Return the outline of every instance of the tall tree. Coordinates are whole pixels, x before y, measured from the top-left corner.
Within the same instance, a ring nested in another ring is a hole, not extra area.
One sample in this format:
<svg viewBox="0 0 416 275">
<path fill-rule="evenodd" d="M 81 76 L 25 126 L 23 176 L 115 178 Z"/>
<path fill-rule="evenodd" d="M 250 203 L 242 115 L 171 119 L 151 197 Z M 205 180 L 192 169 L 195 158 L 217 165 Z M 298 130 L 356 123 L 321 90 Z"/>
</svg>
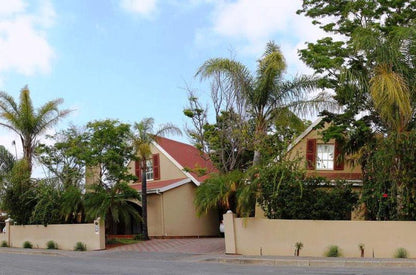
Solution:
<svg viewBox="0 0 416 275">
<path fill-rule="evenodd" d="M 78 145 L 82 150 L 77 149 L 71 150 L 71 154 L 74 154 L 83 161 L 93 175 L 87 173 L 87 190 L 84 203 L 87 219 L 94 219 L 101 216 L 105 221 L 107 229 L 109 229 L 111 222 L 118 223 L 122 221 L 126 224 L 130 223 L 132 219 L 139 220 L 139 215 L 136 210 L 129 202 L 129 200 L 139 200 L 139 193 L 127 184 L 134 180 L 135 176 L 131 175 L 128 169 L 128 162 L 135 157 L 135 151 L 131 141 L 131 136 L 130 125 L 116 120 L 109 120 L 88 122 L 86 130 L 81 136 L 81 139 Z M 75 196 L 68 196 L 69 201 L 72 197 L 76 198 Z"/>
<path fill-rule="evenodd" d="M 261 142 L 265 137 L 275 118 L 280 112 L 285 111 L 289 108 L 291 111 L 304 114 L 333 106 L 329 96 L 323 93 L 310 99 L 308 92 L 314 90 L 317 84 L 318 79 L 306 76 L 298 76 L 291 80 L 286 80 L 282 77 L 286 67 L 284 58 L 278 46 L 273 42 L 269 42 L 262 57 L 258 62 L 258 67 L 256 75 L 252 76 L 247 68 L 239 62 L 233 60 L 222 58 L 216 58 L 207 60 L 199 69 L 196 75 L 203 79 L 213 77 L 219 74 L 225 75 L 222 85 L 230 87 L 234 90 L 234 94 L 245 99 L 245 103 L 254 121 L 255 126 L 254 137 L 254 150 L 253 165 L 259 164 L 261 159 Z"/>
<path fill-rule="evenodd" d="M 139 162 L 142 170 L 141 175 L 142 176 L 141 180 L 142 188 L 141 192 L 142 210 L 142 231 L 143 239 L 148 240 L 149 238 L 148 234 L 147 217 L 147 186 L 146 171 L 147 165 L 146 160 L 148 160 L 151 155 L 151 146 L 152 142 L 157 141 L 157 137 L 163 136 L 170 133 L 175 134 L 181 135 L 180 129 L 175 126 L 171 124 L 167 124 L 163 125 L 156 131 L 154 131 L 154 118 L 144 118 L 140 122 L 133 124 L 133 129 L 134 133 L 132 138 L 134 147 L 136 152 L 135 157 Z"/>
<path fill-rule="evenodd" d="M 383 127 L 386 121 L 380 120 L 380 113 L 386 114 L 386 109 L 381 110 L 377 99 L 386 98 L 380 95 L 384 94 L 378 85 L 384 85 L 380 78 L 390 78 L 390 85 L 394 80 L 397 91 L 397 85 L 402 81 L 396 77 L 397 69 L 403 69 L 403 64 L 397 68 L 399 53 L 397 45 L 401 44 L 410 49 L 403 38 L 403 31 L 407 32 L 406 36 L 410 38 L 408 30 L 416 25 L 416 3 L 412 1 L 359 0 L 343 1 L 317 0 L 304 0 L 302 8 L 299 12 L 313 19 L 313 23 L 319 26 L 329 35 L 313 43 L 307 43 L 307 48 L 299 52 L 301 59 L 318 73 L 322 74 L 324 80 L 319 83 L 326 88 L 334 89 L 336 94 L 335 98 L 346 111 L 342 116 L 332 116 L 336 120 L 341 120 L 337 124 L 347 124 L 354 127 L 356 114 L 361 114 L 361 121 L 368 125 L 372 124 Z M 370 82 L 372 77 L 372 92 L 370 96 Z M 354 78 L 347 77 L 345 72 Z M 397 49 L 392 51 L 392 47 Z M 363 116 L 364 111 L 367 115 Z"/>
<path fill-rule="evenodd" d="M 80 187 L 85 178 L 85 161 L 79 156 L 86 152 L 86 147 L 87 145 L 80 130 L 74 127 L 69 127 L 71 128 L 58 132 L 52 136 L 48 135 L 45 137 L 50 140 L 54 144 L 50 145 L 40 143 L 34 152 L 39 162 L 46 167 L 51 176 L 48 177 L 53 177 L 57 179 L 60 185 L 62 185 L 66 190 L 69 186 Z"/>
<path fill-rule="evenodd" d="M 53 100 L 46 103 L 36 110 L 34 109 L 30 95 L 29 89 L 26 85 L 20 92 L 20 100 L 19 105 L 11 96 L 4 92 L 0 92 L 0 117 L 3 121 L 0 125 L 5 127 L 13 131 L 18 134 L 22 142 L 24 159 L 28 162 L 30 173 L 32 169 L 32 157 L 33 151 L 38 141 L 38 137 L 49 128 L 56 124 L 59 120 L 67 115 L 71 110 L 59 110 L 58 107 L 63 101 L 62 99 Z"/>
</svg>

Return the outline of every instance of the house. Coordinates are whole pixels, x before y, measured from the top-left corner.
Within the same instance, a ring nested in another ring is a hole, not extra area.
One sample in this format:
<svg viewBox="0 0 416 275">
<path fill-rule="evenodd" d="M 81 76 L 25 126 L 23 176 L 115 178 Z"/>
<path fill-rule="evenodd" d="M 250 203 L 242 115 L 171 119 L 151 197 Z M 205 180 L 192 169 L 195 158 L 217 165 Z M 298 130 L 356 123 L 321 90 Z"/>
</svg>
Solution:
<svg viewBox="0 0 416 275">
<path fill-rule="evenodd" d="M 322 177 L 331 180 L 344 180 L 347 182 L 352 184 L 353 190 L 360 192 L 362 185 L 362 173 L 360 165 L 353 165 L 348 161 L 350 156 L 344 156 L 335 140 L 330 140 L 325 143 L 322 139 L 321 133 L 324 129 L 314 129 L 323 120 L 320 118 L 315 121 L 299 136 L 287 147 L 287 158 L 291 160 L 300 160 L 306 170 L 306 176 Z M 364 206 L 362 205 L 355 209 L 351 214 L 351 220 L 363 219 L 364 210 Z M 265 216 L 263 211 L 259 205 L 256 205 L 255 216 L 259 218 L 264 218 Z M 326 124 L 324 128 L 329 127 Z"/>
<path fill-rule="evenodd" d="M 314 122 L 298 137 L 288 146 L 287 153 L 289 159 L 299 159 L 304 161 L 307 175 L 312 176 L 318 176 L 326 178 L 330 180 L 346 180 L 356 186 L 361 186 L 362 182 L 362 173 L 360 165 L 353 166 L 347 161 L 349 156 L 341 156 L 342 153 L 336 141 L 335 140 L 323 141 L 320 133 L 323 129 L 314 129 L 322 120 L 321 117 Z"/>
<path fill-rule="evenodd" d="M 209 173 L 216 170 L 211 162 L 198 150 L 193 146 L 166 138 L 161 137 L 151 144 L 151 149 L 152 155 L 147 162 L 146 176 L 147 180 L 148 220 L 148 231 L 150 237 L 188 237 L 211 236 L 219 235 L 219 216 L 217 211 L 213 210 L 199 217 L 198 218 L 194 204 L 196 191 L 199 185 L 207 178 Z M 136 176 L 141 180 L 141 171 L 139 162 L 130 162 L 129 167 Z M 140 180 L 130 185 L 141 193 L 141 185 Z M 130 232 L 123 232 L 129 234 L 133 234 L 141 232 L 134 224 Z"/>
</svg>

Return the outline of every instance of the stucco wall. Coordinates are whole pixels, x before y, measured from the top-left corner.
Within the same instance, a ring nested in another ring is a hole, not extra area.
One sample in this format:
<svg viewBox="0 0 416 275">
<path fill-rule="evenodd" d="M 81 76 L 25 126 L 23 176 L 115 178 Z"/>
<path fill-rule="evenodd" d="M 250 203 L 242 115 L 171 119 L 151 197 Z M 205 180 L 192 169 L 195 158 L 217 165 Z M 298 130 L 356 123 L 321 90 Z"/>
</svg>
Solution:
<svg viewBox="0 0 416 275">
<path fill-rule="evenodd" d="M 33 244 L 33 248 L 46 248 L 46 243 L 51 240 L 57 243 L 58 249 L 67 250 L 73 250 L 76 243 L 79 242 L 83 242 L 86 246 L 87 250 L 96 250 L 105 249 L 105 227 L 103 222 L 97 221 L 97 227 L 95 223 L 83 224 L 59 224 L 49 225 L 46 227 L 42 225 L 10 225 L 9 230 L 5 233 L 0 234 L 8 243 L 9 247 L 21 247 L 25 241 L 29 241 Z"/>
<path fill-rule="evenodd" d="M 150 194 L 147 196 L 148 204 L 148 234 L 151 236 L 163 236 L 163 216 L 161 204 L 162 204 L 162 193 L 158 194 Z"/>
<path fill-rule="evenodd" d="M 224 214 L 225 233 L 226 253 L 248 255 L 268 255 L 293 256 L 295 242 L 302 242 L 304 246 L 300 252 L 300 256 L 323 256 L 330 245 L 336 245 L 340 248 L 343 257 L 360 257 L 360 251 L 358 246 L 362 242 L 365 246 L 365 257 L 372 257 L 381 258 L 391 258 L 397 248 L 402 247 L 408 251 L 410 257 L 416 257 L 416 222 L 412 221 L 328 221 L 306 220 L 275 220 L 251 218 L 235 218 L 233 214 Z"/>
<path fill-rule="evenodd" d="M 195 197 L 196 187 L 193 183 L 188 183 L 163 193 L 150 195 L 148 206 L 149 211 L 148 218 L 150 236 L 162 236 L 166 237 L 179 236 L 215 236 L 219 234 L 219 226 L 218 215 L 215 210 L 209 212 L 201 217 L 197 217 L 195 207 L 193 203 Z"/>
</svg>

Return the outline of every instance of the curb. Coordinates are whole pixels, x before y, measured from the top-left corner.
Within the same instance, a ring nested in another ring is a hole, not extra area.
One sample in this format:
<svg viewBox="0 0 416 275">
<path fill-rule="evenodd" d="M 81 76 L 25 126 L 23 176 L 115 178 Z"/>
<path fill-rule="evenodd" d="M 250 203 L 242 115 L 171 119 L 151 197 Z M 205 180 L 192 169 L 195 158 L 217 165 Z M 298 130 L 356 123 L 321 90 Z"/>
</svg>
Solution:
<svg viewBox="0 0 416 275">
<path fill-rule="evenodd" d="M 272 259 L 250 258 L 209 258 L 201 260 L 207 262 L 214 262 L 228 264 L 242 264 L 255 265 L 278 266 L 307 267 L 331 267 L 368 268 L 372 267 L 377 268 L 383 267 L 388 268 L 416 268 L 416 261 L 412 260 L 391 260 L 387 259 L 381 260 L 367 260 L 345 259 L 334 260 L 316 259 Z"/>
<path fill-rule="evenodd" d="M 40 249 L 31 249 L 11 248 L 2 248 L 1 250 L 0 248 L 0 253 L 16 254 L 31 255 L 41 255 L 58 256 L 67 257 L 75 255 L 79 255 L 76 253 L 83 253 L 85 252 L 67 251 Z"/>
</svg>

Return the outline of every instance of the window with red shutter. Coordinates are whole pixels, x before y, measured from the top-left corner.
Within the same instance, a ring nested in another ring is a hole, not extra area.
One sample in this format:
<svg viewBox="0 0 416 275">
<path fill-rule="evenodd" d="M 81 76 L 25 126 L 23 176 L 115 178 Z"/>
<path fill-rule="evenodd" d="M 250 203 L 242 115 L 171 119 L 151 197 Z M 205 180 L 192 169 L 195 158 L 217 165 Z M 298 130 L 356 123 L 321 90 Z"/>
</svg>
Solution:
<svg viewBox="0 0 416 275">
<path fill-rule="evenodd" d="M 160 165 L 159 154 L 154 154 L 152 155 L 153 169 L 153 179 L 155 180 L 159 180 L 160 178 Z"/>
<path fill-rule="evenodd" d="M 309 170 L 313 170 L 315 169 L 316 155 L 316 139 L 308 139 L 307 142 L 306 153 L 307 169 Z"/>
<path fill-rule="evenodd" d="M 344 159 L 342 155 L 340 145 L 336 142 L 335 141 L 334 158 L 334 170 L 344 170 Z"/>
</svg>

